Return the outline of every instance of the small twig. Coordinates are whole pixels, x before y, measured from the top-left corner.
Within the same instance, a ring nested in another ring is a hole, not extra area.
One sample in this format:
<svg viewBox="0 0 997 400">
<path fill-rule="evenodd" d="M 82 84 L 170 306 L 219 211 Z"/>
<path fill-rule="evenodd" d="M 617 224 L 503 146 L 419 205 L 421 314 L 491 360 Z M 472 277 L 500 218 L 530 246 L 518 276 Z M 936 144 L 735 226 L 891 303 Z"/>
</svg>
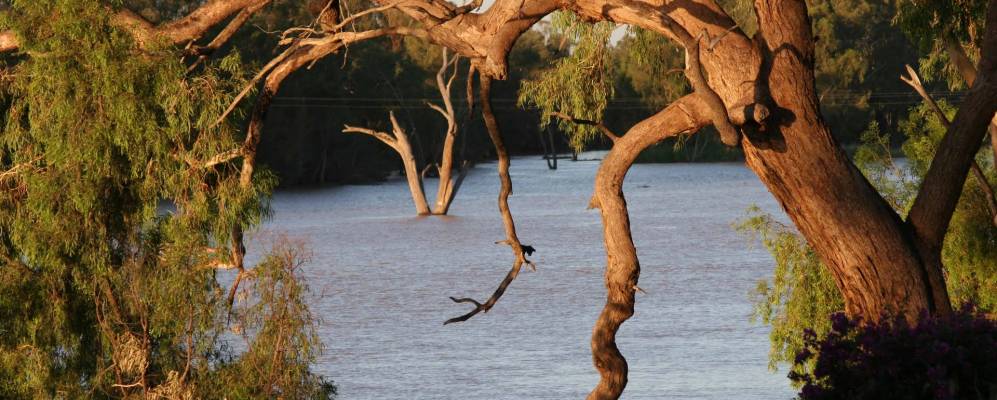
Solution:
<svg viewBox="0 0 997 400">
<path fill-rule="evenodd" d="M 10 179 L 14 179 L 17 175 L 21 174 L 22 171 L 26 169 L 34 168 L 34 164 L 41 160 L 43 156 L 38 156 L 31 160 L 26 162 L 17 164 L 6 170 L 7 171 L 0 172 L 0 183 Z"/>
</svg>

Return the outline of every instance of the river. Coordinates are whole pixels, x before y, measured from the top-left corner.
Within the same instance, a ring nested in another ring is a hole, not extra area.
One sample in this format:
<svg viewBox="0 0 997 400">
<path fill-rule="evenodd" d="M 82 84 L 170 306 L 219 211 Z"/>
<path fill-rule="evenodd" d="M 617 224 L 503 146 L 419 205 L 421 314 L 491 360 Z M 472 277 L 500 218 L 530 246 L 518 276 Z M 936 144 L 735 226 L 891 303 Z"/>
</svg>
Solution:
<svg viewBox="0 0 997 400">
<path fill-rule="evenodd" d="M 604 301 L 603 272 L 605 259 L 598 211 L 586 210 L 598 162 L 560 162 L 559 169 L 550 171 L 539 157 L 513 158 L 511 171 L 515 190 L 510 202 L 522 243 L 534 245 L 537 272 L 523 272 L 492 311 L 462 323 L 443 326 L 441 322 L 470 310 L 469 305 L 452 303 L 447 296 L 487 298 L 510 268 L 513 259 L 507 246 L 493 244 L 505 237 L 495 202 L 499 186 L 494 163 L 479 164 L 470 172 L 451 209 L 451 216 L 417 218 L 403 178 L 379 184 L 277 192 L 272 203 L 274 214 L 254 240 L 279 232 L 305 240 L 314 255 L 302 271 L 314 294 L 312 309 L 323 321 L 319 331 L 326 347 L 314 370 L 334 380 L 343 399 L 582 399 L 598 380 L 589 351 L 589 334 Z M 752 204 L 783 217 L 781 209 L 755 176 L 740 163 L 706 163 L 698 164 L 645 164 L 633 166 L 625 185 L 635 241 L 642 266 L 636 313 L 621 329 L 617 341 L 631 368 L 624 399 L 792 399 L 785 368 L 774 374 L 767 369 L 768 328 L 751 324 L 748 294 L 758 280 L 771 275 L 772 260 L 768 253 L 730 228 Z M 435 180 L 426 181 L 427 195 L 435 194 Z"/>
</svg>

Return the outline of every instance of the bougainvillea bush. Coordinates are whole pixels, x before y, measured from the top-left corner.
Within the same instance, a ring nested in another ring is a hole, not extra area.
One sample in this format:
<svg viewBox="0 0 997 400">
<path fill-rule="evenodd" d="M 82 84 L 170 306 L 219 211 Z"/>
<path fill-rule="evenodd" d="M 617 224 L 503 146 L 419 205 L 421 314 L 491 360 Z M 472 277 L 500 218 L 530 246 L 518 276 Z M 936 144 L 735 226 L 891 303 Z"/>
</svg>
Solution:
<svg viewBox="0 0 997 400">
<path fill-rule="evenodd" d="M 863 324 L 840 313 L 831 316 L 832 331 L 822 338 L 807 330 L 804 349 L 797 356 L 797 364 L 815 360 L 813 371 L 806 373 L 790 373 L 789 378 L 801 385 L 800 398 L 804 400 L 845 399 L 957 399 L 988 400 L 997 398 L 997 321 L 966 306 L 949 317 L 925 317 L 912 326 L 903 319 L 888 319 L 883 322 Z"/>
</svg>

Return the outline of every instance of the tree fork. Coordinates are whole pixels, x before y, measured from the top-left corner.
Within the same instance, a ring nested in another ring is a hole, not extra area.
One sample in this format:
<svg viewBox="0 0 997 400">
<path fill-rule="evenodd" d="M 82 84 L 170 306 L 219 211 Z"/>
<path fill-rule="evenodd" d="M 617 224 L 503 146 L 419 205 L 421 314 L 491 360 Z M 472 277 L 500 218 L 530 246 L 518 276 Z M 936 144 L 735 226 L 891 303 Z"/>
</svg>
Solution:
<svg viewBox="0 0 997 400">
<path fill-rule="evenodd" d="M 401 158 L 410 192 L 418 215 L 423 216 L 431 214 L 425 195 L 421 177 L 429 167 L 428 164 L 422 175 L 417 171 L 416 162 L 408 137 L 395 118 L 394 113 L 390 111 L 389 116 L 392 127 L 393 135 L 369 129 L 346 125 L 343 130 L 344 133 L 356 133 L 365 134 L 376 138 L 394 150 Z"/>
<path fill-rule="evenodd" d="M 901 80 L 908 84 L 921 96 L 924 101 L 935 113 L 946 129 L 951 129 L 952 123 L 935 101 L 928 93 L 924 87 L 917 73 L 910 65 L 906 65 L 909 77 L 901 76 Z M 997 227 L 997 203 L 994 192 L 981 167 L 974 158 L 971 164 L 971 170 L 975 179 L 977 180 L 984 195 L 993 224 Z"/>
</svg>

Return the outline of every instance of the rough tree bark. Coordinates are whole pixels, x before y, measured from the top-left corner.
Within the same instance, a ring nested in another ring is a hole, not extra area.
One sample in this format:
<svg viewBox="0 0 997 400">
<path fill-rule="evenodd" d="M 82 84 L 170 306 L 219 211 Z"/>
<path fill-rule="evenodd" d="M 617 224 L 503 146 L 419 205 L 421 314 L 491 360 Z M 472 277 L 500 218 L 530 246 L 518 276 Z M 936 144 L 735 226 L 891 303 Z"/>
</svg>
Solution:
<svg viewBox="0 0 997 400">
<path fill-rule="evenodd" d="M 955 38 L 950 35 L 946 35 L 943 39 L 944 46 L 950 59 L 959 71 L 966 83 L 966 87 L 973 87 L 977 76 L 977 71 L 962 45 Z M 997 115 L 991 122 L 989 128 L 991 143 L 991 148 L 994 156 L 995 164 L 995 168 L 997 168 Z"/>
<path fill-rule="evenodd" d="M 755 38 L 763 58 L 758 82 L 772 98 L 775 106 L 774 119 L 758 137 L 744 145 L 747 162 L 780 202 L 790 217 L 832 272 L 845 299 L 848 314 L 875 320 L 886 314 L 900 314 L 914 320 L 924 311 L 948 312 L 950 306 L 940 270 L 929 271 L 911 240 L 911 233 L 896 214 L 847 158 L 835 141 L 820 115 L 814 84 L 814 46 L 805 4 L 798 1 L 757 1 L 756 5 L 760 26 L 759 36 Z"/>
<path fill-rule="evenodd" d="M 594 326 L 591 344 L 594 364 L 601 376 L 600 382 L 589 395 L 589 399 L 616 399 L 621 395 L 627 383 L 628 365 L 616 345 L 615 336 L 621 324 L 633 315 L 640 267 L 632 237 L 627 206 L 622 187 L 627 172 L 641 151 L 668 137 L 688 132 L 693 132 L 710 123 L 706 105 L 698 95 L 688 95 L 676 101 L 654 116 L 639 123 L 617 139 L 603 160 L 596 175 L 594 196 L 592 206 L 598 207 L 601 213 L 607 258 L 605 285 L 607 289 L 607 301 Z"/>
<path fill-rule="evenodd" d="M 396 151 L 400 157 L 402 161 L 410 192 L 418 215 L 422 216 L 431 214 L 423 189 L 420 175 L 416 165 L 416 161 L 407 135 L 397 122 L 393 112 L 389 114 L 393 132 L 393 135 L 374 130 L 346 125 L 343 131 L 345 133 L 359 133 L 371 136 L 379 140 Z"/>
</svg>

